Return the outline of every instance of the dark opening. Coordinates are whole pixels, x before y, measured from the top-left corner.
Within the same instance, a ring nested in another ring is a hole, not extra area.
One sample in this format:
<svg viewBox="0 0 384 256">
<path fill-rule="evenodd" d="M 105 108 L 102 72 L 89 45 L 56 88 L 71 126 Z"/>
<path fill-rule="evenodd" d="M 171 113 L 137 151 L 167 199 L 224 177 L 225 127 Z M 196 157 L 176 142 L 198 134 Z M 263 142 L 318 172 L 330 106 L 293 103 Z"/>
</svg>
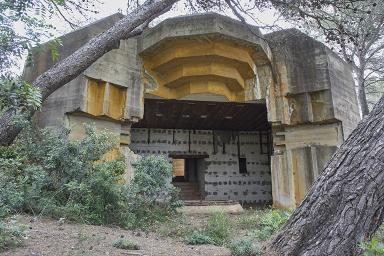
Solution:
<svg viewBox="0 0 384 256">
<path fill-rule="evenodd" d="M 240 156 L 239 161 L 239 173 L 243 173 L 243 174 L 247 173 L 247 167 L 246 158 L 241 158 Z"/>
<path fill-rule="evenodd" d="M 245 103 L 223 102 L 199 101 L 173 100 L 145 99 L 144 118 L 131 126 L 134 128 L 149 128 L 172 129 L 200 130 L 251 131 L 270 130 L 270 125 L 267 120 L 267 110 L 265 104 L 257 103 Z"/>
</svg>

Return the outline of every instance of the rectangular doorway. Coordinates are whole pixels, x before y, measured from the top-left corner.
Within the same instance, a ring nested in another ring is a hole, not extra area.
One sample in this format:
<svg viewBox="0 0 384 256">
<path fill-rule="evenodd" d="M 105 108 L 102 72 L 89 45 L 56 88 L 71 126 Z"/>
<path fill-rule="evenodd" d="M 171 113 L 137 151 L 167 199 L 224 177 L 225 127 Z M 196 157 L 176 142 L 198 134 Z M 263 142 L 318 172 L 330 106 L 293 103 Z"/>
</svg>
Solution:
<svg viewBox="0 0 384 256">
<path fill-rule="evenodd" d="M 172 182 L 174 186 L 180 188 L 180 195 L 182 200 L 200 200 L 202 199 L 200 191 L 198 169 L 198 159 L 194 158 L 178 158 L 176 159 L 172 159 L 173 173 L 173 177 Z"/>
</svg>

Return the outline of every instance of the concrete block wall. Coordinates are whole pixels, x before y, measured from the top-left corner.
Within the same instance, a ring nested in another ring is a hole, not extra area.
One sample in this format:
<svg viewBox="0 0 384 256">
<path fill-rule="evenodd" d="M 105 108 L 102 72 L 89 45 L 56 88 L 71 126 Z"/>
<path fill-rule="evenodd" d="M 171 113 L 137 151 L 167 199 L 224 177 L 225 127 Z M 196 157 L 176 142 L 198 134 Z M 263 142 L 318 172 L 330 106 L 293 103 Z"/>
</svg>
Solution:
<svg viewBox="0 0 384 256">
<path fill-rule="evenodd" d="M 206 200 L 235 200 L 248 203 L 267 204 L 272 201 L 272 196 L 271 177 L 268 156 L 267 154 L 261 154 L 260 143 L 260 136 L 259 132 L 239 132 L 240 146 L 240 156 L 246 158 L 247 164 L 247 173 L 243 174 L 239 173 L 237 136 L 233 136 L 225 145 L 225 150 L 223 153 L 223 144 L 220 139 L 216 140 L 217 147 L 214 147 L 214 136 L 213 131 L 207 130 L 175 130 L 173 136 L 173 130 L 165 129 L 150 129 L 148 134 L 148 129 L 142 128 L 131 128 L 131 142 L 130 147 L 135 153 L 140 155 L 157 154 L 163 155 L 171 162 L 170 153 L 191 154 L 206 154 L 210 157 L 201 160 L 198 164 L 200 172 L 204 172 L 198 176 L 204 178 L 204 183 L 200 180 L 201 184 L 204 184 L 203 192 Z M 263 152 L 267 153 L 267 145 L 263 145 Z M 266 134 L 263 135 L 263 144 L 267 141 Z"/>
</svg>

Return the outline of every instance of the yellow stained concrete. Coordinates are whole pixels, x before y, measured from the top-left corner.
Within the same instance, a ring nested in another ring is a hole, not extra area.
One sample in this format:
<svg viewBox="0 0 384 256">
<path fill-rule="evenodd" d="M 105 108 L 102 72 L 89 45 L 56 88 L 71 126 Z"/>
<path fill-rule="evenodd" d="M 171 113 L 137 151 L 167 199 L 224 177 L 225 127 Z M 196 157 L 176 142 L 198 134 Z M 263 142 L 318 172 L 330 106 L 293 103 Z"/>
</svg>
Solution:
<svg viewBox="0 0 384 256">
<path fill-rule="evenodd" d="M 245 100 L 245 91 L 247 88 L 247 84 L 246 80 L 255 77 L 256 66 L 252 56 L 253 50 L 248 47 L 235 44 L 228 40 L 223 39 L 207 41 L 195 40 L 193 38 L 188 40 L 184 39 L 176 39 L 171 42 L 167 43 L 166 47 L 159 46 L 151 52 L 147 52 L 142 56 L 144 68 L 156 81 L 157 85 L 156 89 L 147 93 L 167 99 L 179 99 L 191 94 L 204 93 L 210 93 L 224 96 L 230 101 L 236 101 L 241 102 Z"/>
<path fill-rule="evenodd" d="M 243 67 L 243 71 L 249 73 L 249 72 L 254 73 L 255 68 L 255 64 L 251 56 L 251 51 L 249 48 L 237 45 L 234 45 L 230 42 L 225 40 L 204 42 L 189 40 L 184 40 L 175 40 L 167 44 L 166 48 L 157 49 L 149 54 L 146 54 L 143 58 L 145 64 L 145 68 L 153 70 L 159 69 L 163 66 L 165 66 L 179 59 L 183 59 L 187 62 L 195 57 L 205 56 L 211 58 L 214 56 L 219 56 L 226 59 L 227 62 L 236 62 Z"/>
<path fill-rule="evenodd" d="M 87 112 L 92 115 L 96 116 L 103 115 L 103 104 L 106 85 L 106 82 L 90 79 L 88 80 L 87 97 Z"/>
<path fill-rule="evenodd" d="M 175 67 L 167 72 L 164 72 L 160 74 L 156 74 L 155 78 L 159 85 L 168 87 L 173 88 L 180 86 L 186 80 L 192 80 L 213 79 L 218 80 L 225 81 L 232 90 L 235 91 L 243 90 L 245 86 L 245 81 L 237 69 L 229 64 L 225 63 L 216 63 L 212 61 L 207 61 L 199 64 L 191 63 L 184 64 L 177 67 Z"/>
<path fill-rule="evenodd" d="M 92 115 L 97 116 L 107 116 L 111 118 L 116 120 L 120 120 L 124 118 L 124 115 L 126 103 L 126 88 L 121 87 L 107 82 L 88 78 L 87 89 L 87 103 L 86 112 Z"/>
<path fill-rule="evenodd" d="M 115 119 L 122 119 L 124 115 L 124 112 L 126 104 L 126 89 L 112 84 L 109 84 L 109 100 L 108 104 L 109 104 L 107 115 Z"/>
<path fill-rule="evenodd" d="M 161 87 L 153 91 L 148 93 L 162 98 L 169 99 L 180 99 L 189 95 L 194 94 L 198 94 L 207 93 L 221 95 L 227 98 L 229 100 L 227 101 L 244 102 L 244 92 L 235 92 L 231 91 L 225 83 L 218 81 L 209 81 L 205 80 L 203 81 L 193 81 L 184 83 L 183 85 L 177 88 L 173 88 Z"/>
</svg>

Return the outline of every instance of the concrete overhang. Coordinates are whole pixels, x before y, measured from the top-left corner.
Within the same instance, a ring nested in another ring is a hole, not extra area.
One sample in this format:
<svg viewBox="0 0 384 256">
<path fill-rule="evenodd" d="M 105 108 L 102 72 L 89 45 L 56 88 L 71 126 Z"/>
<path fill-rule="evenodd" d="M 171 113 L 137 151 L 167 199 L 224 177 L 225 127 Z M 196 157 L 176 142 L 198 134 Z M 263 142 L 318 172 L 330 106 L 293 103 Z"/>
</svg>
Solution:
<svg viewBox="0 0 384 256">
<path fill-rule="evenodd" d="M 140 55 L 144 56 L 165 47 L 168 42 L 177 39 L 182 39 L 195 38 L 208 41 L 212 38 L 221 38 L 250 48 L 254 50 L 254 60 L 257 65 L 261 65 L 271 61 L 272 54 L 267 42 L 263 37 L 258 27 L 250 25 L 216 13 L 208 13 L 193 15 L 181 16 L 164 20 L 156 26 L 143 32 L 139 38 L 138 51 Z"/>
</svg>

